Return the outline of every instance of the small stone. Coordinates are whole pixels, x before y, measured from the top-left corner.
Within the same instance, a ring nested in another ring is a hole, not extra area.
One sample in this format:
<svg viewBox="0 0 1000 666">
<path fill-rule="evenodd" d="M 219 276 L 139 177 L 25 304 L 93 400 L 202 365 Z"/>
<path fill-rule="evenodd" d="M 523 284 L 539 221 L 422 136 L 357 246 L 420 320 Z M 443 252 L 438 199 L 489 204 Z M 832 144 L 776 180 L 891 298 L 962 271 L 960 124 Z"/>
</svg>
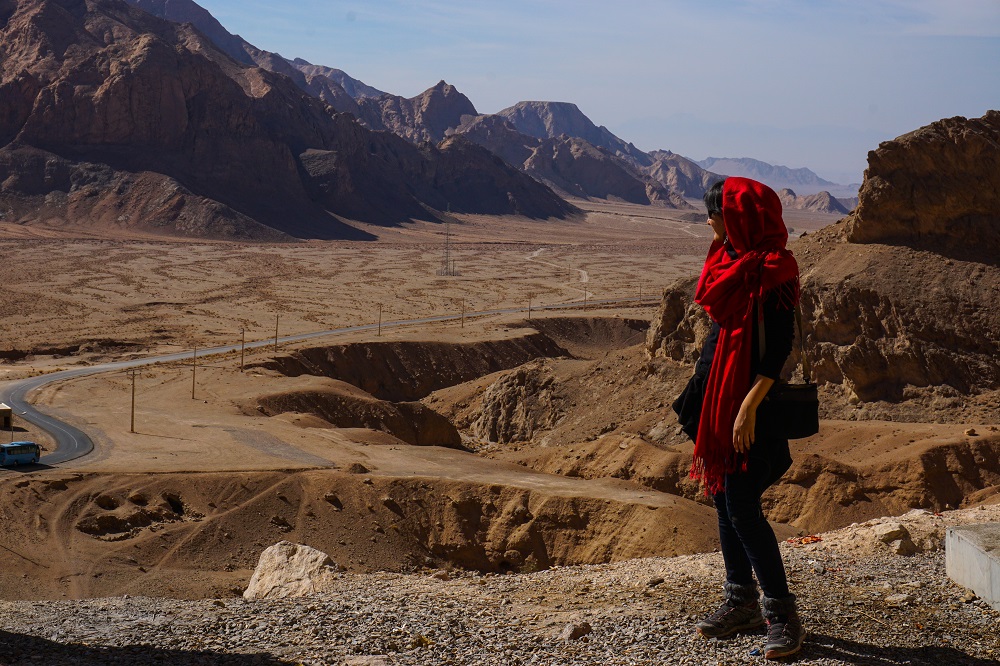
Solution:
<svg viewBox="0 0 1000 666">
<path fill-rule="evenodd" d="M 961 598 L 962 603 L 971 603 L 977 600 L 978 596 L 972 591 L 967 591 Z"/>
<path fill-rule="evenodd" d="M 447 581 L 452 580 L 448 572 L 444 570 L 440 570 L 432 574 L 430 578 L 443 581 Z"/>
<path fill-rule="evenodd" d="M 577 640 L 592 632 L 592 627 L 588 622 L 582 621 L 584 622 L 570 623 L 564 627 L 559 636 L 560 640 L 567 642 Z"/>
<path fill-rule="evenodd" d="M 665 582 L 665 579 L 662 577 L 652 577 L 647 583 L 648 588 L 654 588 Z"/>
<path fill-rule="evenodd" d="M 886 604 L 890 606 L 904 606 L 914 601 L 914 596 L 907 594 L 899 593 L 897 594 L 890 595 L 885 598 Z"/>
<path fill-rule="evenodd" d="M 970 429 L 965 430 L 965 435 L 970 436 L 978 436 L 978 435 L 977 431 L 973 428 L 968 428 Z"/>
</svg>

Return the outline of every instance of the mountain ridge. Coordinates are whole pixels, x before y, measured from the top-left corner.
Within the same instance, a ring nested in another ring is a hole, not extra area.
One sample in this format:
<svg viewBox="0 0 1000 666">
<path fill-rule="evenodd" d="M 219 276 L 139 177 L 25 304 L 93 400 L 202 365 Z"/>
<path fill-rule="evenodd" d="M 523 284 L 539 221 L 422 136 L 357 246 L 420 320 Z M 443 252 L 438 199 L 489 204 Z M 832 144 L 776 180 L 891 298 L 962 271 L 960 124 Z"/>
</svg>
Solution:
<svg viewBox="0 0 1000 666">
<path fill-rule="evenodd" d="M 412 219 L 437 219 L 436 210 L 544 217 L 571 215 L 575 209 L 545 187 L 470 142 L 453 141 L 440 146 L 417 146 L 389 132 L 373 132 L 299 87 L 288 77 L 232 59 L 192 25 L 167 22 L 120 0 L 4 0 L 0 10 L 0 201 L 15 220 L 96 226 L 189 236 L 271 240 L 296 238 L 373 238 L 336 217 L 389 225 Z"/>
<path fill-rule="evenodd" d="M 826 190 L 835 196 L 856 197 L 859 185 L 842 185 L 822 178 L 806 167 L 794 168 L 772 164 L 750 157 L 731 158 L 727 157 L 709 157 L 703 160 L 691 160 L 705 169 L 722 172 L 728 175 L 751 178 L 764 183 L 776 191 L 783 189 L 790 189 L 802 195 L 816 194 Z"/>
</svg>

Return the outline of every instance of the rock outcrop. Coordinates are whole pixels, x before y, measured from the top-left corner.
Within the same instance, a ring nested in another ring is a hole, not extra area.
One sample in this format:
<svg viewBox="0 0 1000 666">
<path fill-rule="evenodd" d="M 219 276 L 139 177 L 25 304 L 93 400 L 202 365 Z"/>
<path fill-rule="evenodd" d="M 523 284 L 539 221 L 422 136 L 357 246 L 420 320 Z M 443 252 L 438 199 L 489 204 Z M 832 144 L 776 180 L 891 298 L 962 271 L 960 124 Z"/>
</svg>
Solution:
<svg viewBox="0 0 1000 666">
<path fill-rule="evenodd" d="M 192 27 L 166 22 L 115 0 L 97 0 L 84 4 L 67 0 L 7 0 L 0 18 L 0 198 L 7 220 L 65 225 L 83 224 L 158 233 L 267 240 L 295 237 L 328 238 L 369 238 L 335 216 L 388 225 L 413 218 L 435 219 L 434 209 L 537 217 L 562 216 L 574 210 L 554 193 L 482 150 L 470 146 L 419 147 L 388 133 L 367 131 L 351 115 L 334 113 L 325 102 L 301 91 L 289 78 L 233 60 Z M 455 187 L 456 161 L 462 161 L 473 177 Z"/>
<path fill-rule="evenodd" d="M 859 205 L 848 223 L 847 239 L 855 243 L 883 243 L 934 248 L 943 246 L 957 250 L 977 248 L 995 258 L 1000 249 L 1000 111 L 990 111 L 980 119 L 968 119 L 958 117 L 941 120 L 891 141 L 884 142 L 868 155 L 869 165 L 859 196 Z"/>
<path fill-rule="evenodd" d="M 1000 208 L 997 204 L 1000 113 L 992 111 L 979 120 L 948 119 L 906 135 L 871 153 L 860 205 L 847 219 L 789 244 L 799 261 L 802 278 L 802 309 L 806 350 L 813 362 L 813 373 L 825 394 L 823 407 L 828 417 L 856 419 L 877 418 L 928 421 L 995 416 L 995 405 L 1000 392 L 1000 312 L 995 306 L 1000 293 L 1000 268 L 995 255 L 1000 243 Z M 690 303 L 694 284 L 689 280 L 667 290 L 646 342 L 650 354 L 691 362 L 707 332 L 707 320 L 699 307 Z"/>
<path fill-rule="evenodd" d="M 308 546 L 281 541 L 263 551 L 252 577 L 243 595 L 246 600 L 271 599 L 307 596 L 328 587 L 338 567 L 327 554 Z"/>
<path fill-rule="evenodd" d="M 534 362 L 522 366 L 500 378 L 484 391 L 479 412 L 470 427 L 474 436 L 485 441 L 502 443 L 531 440 L 539 430 L 553 427 L 559 411 L 553 405 L 553 390 L 554 378 L 550 368 L 539 362 Z"/>
</svg>

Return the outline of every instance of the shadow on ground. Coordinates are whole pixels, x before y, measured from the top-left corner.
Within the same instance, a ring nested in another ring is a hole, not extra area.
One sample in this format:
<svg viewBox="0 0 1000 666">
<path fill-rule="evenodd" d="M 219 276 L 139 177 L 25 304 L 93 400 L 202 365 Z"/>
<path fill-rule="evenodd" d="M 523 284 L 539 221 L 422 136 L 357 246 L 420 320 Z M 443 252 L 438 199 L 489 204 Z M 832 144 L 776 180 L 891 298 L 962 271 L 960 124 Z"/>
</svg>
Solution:
<svg viewBox="0 0 1000 666">
<path fill-rule="evenodd" d="M 28 636 L 0 631 L 0 666 L 36 666 L 40 664 L 79 665 L 94 666 L 112 664 L 133 665 L 138 664 L 172 666 L 289 666 L 296 663 L 282 660 L 268 654 L 227 654 L 209 651 L 193 651 L 168 649 L 139 645 L 117 647 L 59 643 L 33 636 Z"/>
<path fill-rule="evenodd" d="M 997 666 L 998 660 L 991 658 L 976 657 L 956 648 L 939 646 L 898 646 L 882 647 L 824 635 L 809 633 L 801 654 L 802 660 L 829 659 L 841 663 L 856 664 L 860 666 L 894 666 L 905 664 L 917 666 Z"/>
</svg>

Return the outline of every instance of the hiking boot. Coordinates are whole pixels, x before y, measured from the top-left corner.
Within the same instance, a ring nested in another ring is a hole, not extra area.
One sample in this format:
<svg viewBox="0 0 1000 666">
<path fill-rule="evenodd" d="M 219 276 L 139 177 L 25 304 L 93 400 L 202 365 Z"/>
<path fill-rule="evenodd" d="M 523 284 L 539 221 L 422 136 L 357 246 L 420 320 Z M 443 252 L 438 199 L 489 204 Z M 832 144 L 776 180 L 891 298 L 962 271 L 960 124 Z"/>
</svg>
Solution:
<svg viewBox="0 0 1000 666">
<path fill-rule="evenodd" d="M 791 595 L 783 599 L 772 599 L 765 596 L 763 601 L 764 613 L 768 626 L 766 643 L 764 649 L 764 655 L 766 659 L 778 659 L 795 654 L 801 650 L 805 634 L 801 621 L 796 609 L 795 596 Z"/>
<path fill-rule="evenodd" d="M 736 585 L 727 582 L 724 587 L 726 594 L 726 600 L 717 610 L 702 620 L 696 623 L 696 629 L 701 636 L 708 638 L 720 638 L 729 636 L 740 631 L 752 630 L 763 626 L 765 621 L 761 613 L 756 585 Z"/>
</svg>

